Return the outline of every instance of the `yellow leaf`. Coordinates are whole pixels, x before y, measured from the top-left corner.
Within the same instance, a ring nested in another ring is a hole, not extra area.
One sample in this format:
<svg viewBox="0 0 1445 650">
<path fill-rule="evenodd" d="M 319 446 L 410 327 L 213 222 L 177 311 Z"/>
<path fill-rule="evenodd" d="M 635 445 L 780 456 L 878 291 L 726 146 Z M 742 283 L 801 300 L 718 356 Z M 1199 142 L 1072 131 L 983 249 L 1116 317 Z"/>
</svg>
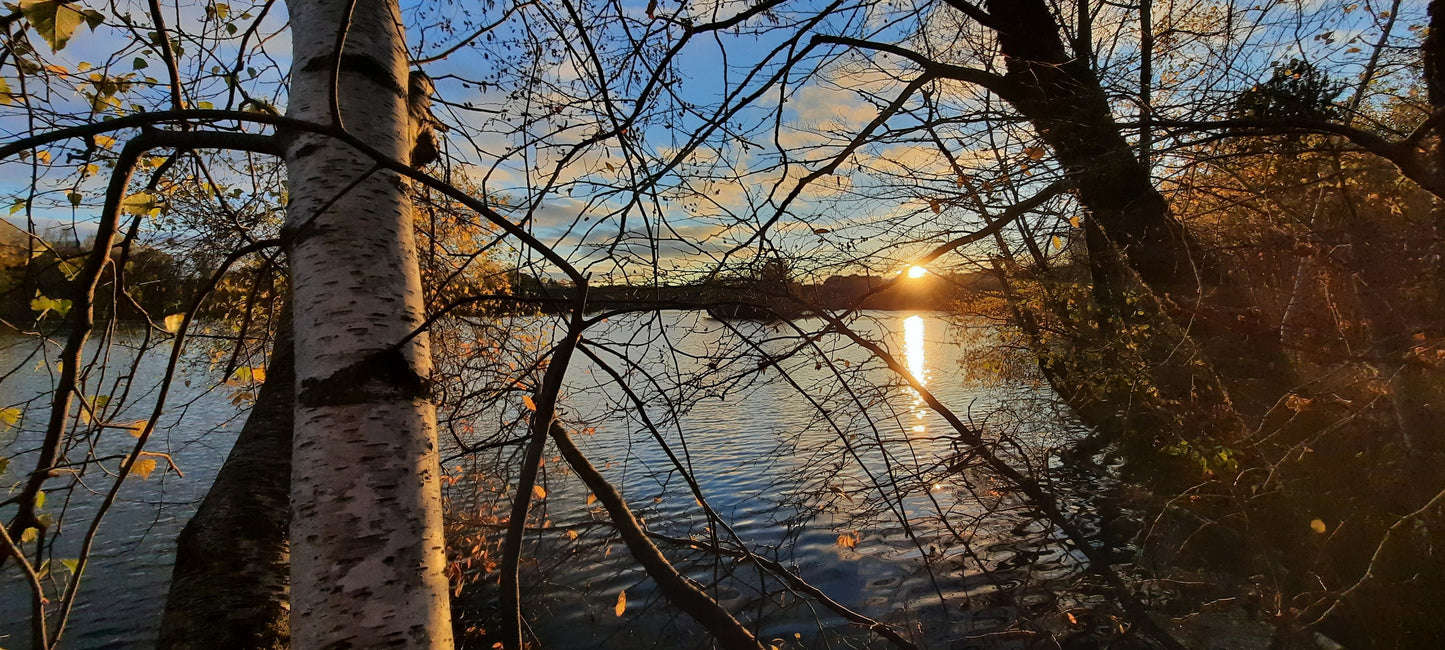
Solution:
<svg viewBox="0 0 1445 650">
<path fill-rule="evenodd" d="M 149 475 L 156 469 L 157 465 L 156 460 L 149 458 L 141 458 L 135 462 L 132 468 L 132 472 L 140 476 L 141 479 L 148 479 Z"/>
<path fill-rule="evenodd" d="M 44 150 L 38 150 L 35 154 L 36 158 L 43 163 L 48 164 L 51 160 L 51 156 L 49 152 Z"/>
<path fill-rule="evenodd" d="M 99 135 L 94 137 L 95 144 L 102 148 L 108 149 L 112 147 L 116 141 L 114 137 Z"/>
<path fill-rule="evenodd" d="M 264 383 L 266 376 L 266 372 L 264 367 L 251 367 L 251 378 L 253 382 L 260 383 Z"/>
<path fill-rule="evenodd" d="M 149 422 L 143 419 L 141 420 L 137 420 L 130 424 L 127 428 L 130 433 L 133 437 L 140 437 L 143 433 L 148 423 Z"/>
<path fill-rule="evenodd" d="M 532 397 L 528 396 L 523 396 L 522 399 L 524 405 L 528 410 L 532 411 L 536 411 L 537 407 Z"/>
<path fill-rule="evenodd" d="M 128 196 L 121 200 L 121 206 L 122 210 L 131 215 L 143 215 L 149 213 L 156 208 L 156 199 L 150 193 L 140 192 Z"/>
<path fill-rule="evenodd" d="M 175 333 L 178 332 L 184 320 L 184 314 L 179 313 L 169 315 L 164 318 L 163 325 L 166 330 L 171 333 Z"/>
<path fill-rule="evenodd" d="M 536 498 L 541 499 L 545 499 L 547 495 L 546 490 L 542 486 L 538 485 L 534 485 L 532 489 L 533 494 Z"/>
<path fill-rule="evenodd" d="M 2 78 L 0 78 L 0 105 L 9 105 L 13 103 L 13 99 L 10 88 L 7 82 Z"/>
<path fill-rule="evenodd" d="M 1056 249 L 1061 249 L 1063 246 L 1063 240 L 1059 237 L 1055 235 L 1052 239 L 1052 246 Z"/>
<path fill-rule="evenodd" d="M 1081 227 L 1081 218 L 1078 216 L 1074 216 L 1068 221 L 1073 227 L 1077 228 Z"/>
<path fill-rule="evenodd" d="M 103 17 L 93 10 L 80 10 L 61 0 L 22 0 L 19 4 L 23 14 L 30 22 L 32 27 L 47 43 L 53 51 L 60 51 L 81 24 L 87 24 L 92 30 L 99 25 Z"/>
<path fill-rule="evenodd" d="M 0 422 L 5 425 L 4 429 L 8 429 L 18 423 L 22 414 L 22 410 L 14 406 L 10 408 L 0 409 Z"/>
<path fill-rule="evenodd" d="M 620 592 L 614 609 L 615 615 L 620 618 L 624 613 L 626 609 L 626 599 L 625 590 Z"/>
<path fill-rule="evenodd" d="M 1323 534 L 1326 532 L 1327 528 L 1326 524 L 1321 519 L 1317 518 L 1310 521 L 1310 527 L 1316 534 Z"/>
</svg>

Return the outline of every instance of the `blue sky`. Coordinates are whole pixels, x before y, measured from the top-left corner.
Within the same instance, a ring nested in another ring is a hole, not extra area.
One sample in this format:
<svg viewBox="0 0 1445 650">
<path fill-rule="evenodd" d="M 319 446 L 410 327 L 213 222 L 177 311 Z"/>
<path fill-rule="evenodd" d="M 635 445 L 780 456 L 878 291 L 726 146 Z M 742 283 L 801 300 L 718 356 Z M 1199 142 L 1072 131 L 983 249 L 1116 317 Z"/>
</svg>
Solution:
<svg viewBox="0 0 1445 650">
<path fill-rule="evenodd" d="M 583 43 L 555 2 L 515 10 L 492 39 L 427 66 L 445 100 L 491 112 L 437 109 L 453 125 L 447 151 L 465 162 L 451 173 L 469 173 L 517 219 L 527 214 L 536 234 L 600 274 L 686 273 L 718 263 L 721 253 L 756 233 L 758 224 L 773 217 L 798 179 L 837 151 L 912 75 L 911 67 L 893 58 L 835 54 L 801 63 L 789 76 L 785 96 L 773 85 L 684 161 L 684 165 L 641 192 L 612 187 L 640 170 L 656 170 L 676 153 L 727 93 L 762 85 L 741 80 L 789 34 L 786 26 L 805 19 L 826 3 L 812 1 L 781 4 L 772 18 L 756 18 L 743 30 L 696 38 L 680 55 L 666 97 L 621 143 L 614 139 L 585 148 L 556 178 L 552 191 L 539 193 L 561 152 L 599 129 L 600 80 L 625 114 L 638 87 L 625 74 L 636 67 L 612 66 L 601 78 L 586 66 Z M 961 184 L 933 146 L 906 132 L 918 119 L 902 114 L 887 124 L 898 131 L 888 141 L 863 147 L 833 175 L 805 190 L 771 230 L 769 240 L 778 250 L 814 261 L 821 271 L 870 268 L 878 274 L 896 269 L 940 239 L 979 226 L 976 216 L 957 205 Z M 1212 88 L 1220 100 L 1268 72 L 1271 61 L 1308 57 L 1347 82 L 1359 73 L 1386 21 L 1380 2 L 1263 2 L 1235 17 L 1258 27 L 1237 27 L 1227 53 L 1212 52 L 1210 37 L 1163 37 L 1155 106 L 1162 111 L 1174 100 L 1193 105 Z M 922 46 L 920 38 L 955 44 L 952 55 L 968 65 L 998 66 L 999 61 L 978 58 L 985 41 L 978 30 L 938 3 L 844 4 L 810 33 L 846 34 Z M 39 44 L 41 57 L 71 70 L 88 61 L 92 69 L 56 79 L 47 102 L 62 121 L 89 120 L 89 107 L 76 91 L 90 89 L 89 74 L 164 77 L 158 57 L 132 42 L 113 20 L 92 34 L 82 29 L 58 55 Z M 246 2 L 174 5 L 165 2 L 172 28 L 212 35 L 202 45 L 186 43 L 182 76 L 193 80 L 194 101 L 223 106 L 229 92 L 217 73 L 234 62 L 238 37 L 261 6 Z M 64 164 L 71 150 L 51 149 L 49 167 L 13 159 L 0 163 L 7 204 L 25 196 L 32 170 L 40 175 L 33 215 L 42 220 L 86 222 L 95 213 L 103 165 L 80 181 L 80 166 Z M 1028 156 L 1033 134 L 1026 128 L 1001 128 L 985 134 L 977 126 L 953 129 L 950 144 L 981 187 L 1016 185 L 1025 195 L 1052 175 L 1048 160 Z M 593 11 L 623 9 L 587 30 L 597 50 L 616 54 L 625 41 L 652 30 L 645 42 L 663 47 L 682 33 L 676 26 L 663 38 L 664 17 L 702 17 L 709 8 L 726 17 L 748 5 L 741 2 L 680 6 L 662 1 L 649 20 L 646 3 L 587 5 Z M 281 82 L 290 59 L 283 4 L 268 14 L 240 84 L 260 98 L 284 105 Z M 467 15 L 477 7 L 418 2 L 404 8 L 422 54 L 440 51 L 447 28 L 457 35 L 501 18 L 510 3 Z M 1095 27 L 1099 63 L 1107 80 L 1128 87 L 1138 53 L 1132 15 L 1112 10 Z M 1219 27 L 1207 4 L 1156 2 L 1155 27 L 1199 34 Z M 541 34 L 535 85 L 524 84 L 512 37 Z M 958 114 L 977 109 L 984 100 L 975 88 L 936 86 L 934 96 Z M 1412 27 L 1423 23 L 1424 2 L 1405 2 L 1391 40 L 1404 47 L 1416 43 Z M 0 106 L 0 124 L 9 138 L 28 131 L 18 105 Z M 154 108 L 165 103 L 160 89 L 135 86 L 122 103 Z M 12 61 L 0 71 L 14 91 L 18 83 Z M 993 197 L 999 207 L 1018 197 L 1002 191 Z M 144 4 L 131 3 L 133 16 L 144 16 Z M 82 203 L 72 208 L 69 194 L 78 190 Z M 461 80 L 499 82 L 484 88 Z M 1131 106 L 1120 97 L 1121 118 Z"/>
</svg>

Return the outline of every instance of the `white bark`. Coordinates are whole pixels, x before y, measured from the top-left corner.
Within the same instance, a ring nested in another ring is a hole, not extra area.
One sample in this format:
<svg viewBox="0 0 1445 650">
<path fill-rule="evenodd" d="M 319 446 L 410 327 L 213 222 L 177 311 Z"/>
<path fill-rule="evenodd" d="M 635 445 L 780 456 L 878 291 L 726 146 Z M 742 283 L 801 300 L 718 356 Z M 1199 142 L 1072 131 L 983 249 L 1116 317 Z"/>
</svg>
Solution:
<svg viewBox="0 0 1445 650">
<path fill-rule="evenodd" d="M 391 349 L 424 319 L 409 203 L 401 179 L 391 172 L 378 172 L 349 190 L 345 189 L 372 168 L 372 161 L 344 145 L 313 135 L 298 135 L 287 149 L 290 196 L 287 230 L 296 236 L 289 249 L 294 292 L 297 396 L 292 484 L 292 643 L 296 648 L 450 647 L 452 643 L 442 530 L 434 411 L 426 386 L 430 365 L 427 339 L 420 336 L 398 350 Z M 340 60 L 339 104 L 346 129 L 386 155 L 405 161 L 408 152 L 404 34 L 396 0 L 357 0 Z M 289 112 L 293 118 L 329 124 L 337 28 L 345 23 L 346 0 L 296 0 L 290 4 L 294 43 Z"/>
</svg>

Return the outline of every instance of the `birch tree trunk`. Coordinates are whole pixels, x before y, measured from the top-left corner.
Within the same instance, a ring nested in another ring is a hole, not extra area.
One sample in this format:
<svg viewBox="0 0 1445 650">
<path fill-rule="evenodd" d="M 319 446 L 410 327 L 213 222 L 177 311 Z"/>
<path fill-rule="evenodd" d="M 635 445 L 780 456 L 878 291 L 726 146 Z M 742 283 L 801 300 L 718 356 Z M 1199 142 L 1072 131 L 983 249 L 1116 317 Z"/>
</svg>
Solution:
<svg viewBox="0 0 1445 650">
<path fill-rule="evenodd" d="M 298 382 L 292 479 L 292 637 L 294 648 L 450 647 L 452 643 L 441 518 L 434 408 L 429 395 L 430 357 L 425 335 L 398 346 L 423 320 L 423 303 L 408 199 L 402 179 L 392 172 L 374 171 L 373 160 L 331 139 L 299 133 L 288 146 L 286 157 L 290 191 L 287 222 L 293 289 L 296 375 Z M 390 158 L 406 161 L 410 147 L 406 107 L 407 63 L 402 22 L 396 0 L 298 0 L 290 4 L 294 40 L 289 115 L 313 123 L 333 123 L 333 102 L 347 131 Z M 338 29 L 349 29 L 338 53 Z"/>
</svg>

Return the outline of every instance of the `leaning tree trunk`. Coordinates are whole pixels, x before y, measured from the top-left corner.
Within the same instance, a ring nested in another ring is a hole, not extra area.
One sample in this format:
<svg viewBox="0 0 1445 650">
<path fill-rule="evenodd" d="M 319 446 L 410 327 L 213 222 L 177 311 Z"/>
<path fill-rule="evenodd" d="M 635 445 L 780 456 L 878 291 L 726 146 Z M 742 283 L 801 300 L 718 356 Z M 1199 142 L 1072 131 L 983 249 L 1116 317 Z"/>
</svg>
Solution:
<svg viewBox="0 0 1445 650">
<path fill-rule="evenodd" d="M 331 138 L 297 133 L 286 152 L 290 194 L 286 229 L 289 234 L 298 386 L 292 476 L 292 636 L 295 647 L 450 647 L 452 642 L 442 528 L 434 407 L 429 394 L 430 357 L 427 337 L 406 338 L 423 321 L 423 302 L 405 180 L 390 171 L 375 171 L 373 160 Z M 289 4 L 294 37 L 289 116 L 320 124 L 332 123 L 333 90 L 345 130 L 389 158 L 406 161 L 410 148 L 406 107 L 407 61 L 399 7 L 395 0 L 298 0 Z M 338 53 L 338 30 L 349 29 Z"/>
<path fill-rule="evenodd" d="M 294 392 L 294 370 L 290 317 L 282 317 L 266 378 L 248 418 L 209 492 L 178 538 L 176 559 L 161 625 L 158 647 L 170 649 L 283 649 L 289 647 L 289 551 L 287 543 Z"/>
<path fill-rule="evenodd" d="M 1078 197 L 1142 282 L 1180 312 L 1173 316 L 1196 336 L 1207 358 L 1220 374 L 1245 385 L 1260 404 L 1270 404 L 1291 386 L 1289 362 L 1278 339 L 1261 321 L 1253 299 L 1239 280 L 1198 244 L 1172 212 L 1114 118 L 1105 91 L 1086 58 L 1068 53 L 1053 15 L 1044 0 L 990 0 L 988 23 L 996 31 L 1007 66 L 1008 102 L 1035 126 L 1076 188 Z"/>
</svg>

